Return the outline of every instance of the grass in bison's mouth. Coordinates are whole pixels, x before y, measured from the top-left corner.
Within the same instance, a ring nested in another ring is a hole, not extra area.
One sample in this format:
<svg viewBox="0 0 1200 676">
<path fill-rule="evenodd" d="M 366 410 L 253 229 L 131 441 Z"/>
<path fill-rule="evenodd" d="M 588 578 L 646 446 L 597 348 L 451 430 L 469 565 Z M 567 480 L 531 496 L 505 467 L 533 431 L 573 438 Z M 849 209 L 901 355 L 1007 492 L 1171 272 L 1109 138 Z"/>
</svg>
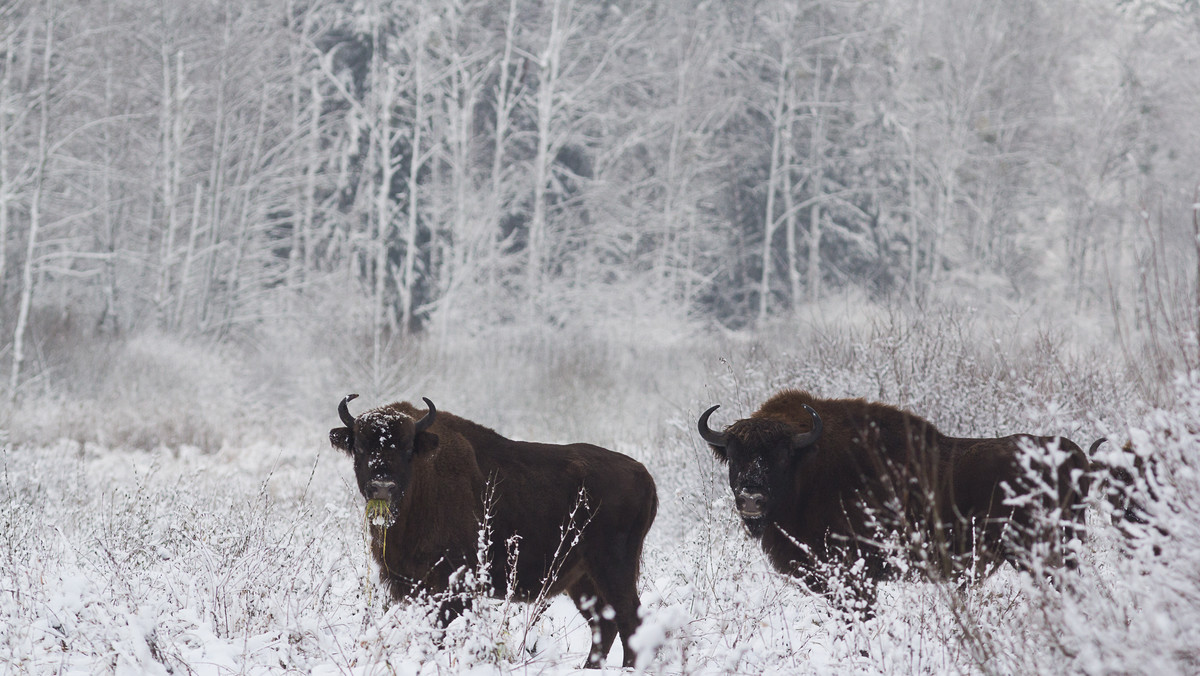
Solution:
<svg viewBox="0 0 1200 676">
<path fill-rule="evenodd" d="M 366 505 L 365 514 L 369 535 L 367 541 L 367 556 L 369 560 L 372 555 L 372 541 L 379 544 L 379 565 L 386 567 L 386 544 L 388 527 L 394 522 L 394 518 L 389 501 L 382 499 L 369 499 Z M 366 593 L 369 605 L 373 596 L 371 584 L 367 583 L 366 588 Z M 372 531 L 372 528 L 378 528 L 380 531 Z"/>
<path fill-rule="evenodd" d="M 367 502 L 365 514 L 368 524 L 372 526 L 387 527 L 392 524 L 393 518 L 389 502 L 382 499 L 372 499 Z"/>
</svg>

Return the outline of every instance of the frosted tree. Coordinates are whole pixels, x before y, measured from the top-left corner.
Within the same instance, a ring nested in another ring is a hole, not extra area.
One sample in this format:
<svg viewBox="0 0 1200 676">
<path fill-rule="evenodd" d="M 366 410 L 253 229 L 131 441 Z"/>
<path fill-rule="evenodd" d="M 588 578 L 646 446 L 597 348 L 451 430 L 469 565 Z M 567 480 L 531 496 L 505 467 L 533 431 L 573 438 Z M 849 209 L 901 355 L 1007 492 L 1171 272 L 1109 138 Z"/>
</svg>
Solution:
<svg viewBox="0 0 1200 676">
<path fill-rule="evenodd" d="M 834 115 L 847 104 L 835 100 L 843 93 L 834 89 L 843 85 L 842 78 L 851 31 L 841 26 L 836 15 L 828 17 L 822 8 L 814 7 L 803 10 L 789 5 L 763 18 L 774 51 L 765 65 L 774 78 L 771 108 L 766 116 L 770 126 L 771 147 L 764 209 L 760 280 L 758 292 L 758 321 L 767 318 L 772 292 L 771 278 L 776 266 L 776 234 L 781 225 L 784 229 L 787 283 L 793 308 L 806 296 L 811 303 L 820 298 L 822 221 L 827 218 L 825 203 L 846 189 L 829 190 L 827 175 L 833 171 L 827 159 L 831 138 L 841 131 L 836 125 L 847 125 L 846 117 Z M 800 211 L 808 209 L 807 258 L 802 267 L 800 257 Z M 806 295 L 802 290 L 801 270 L 805 270 Z"/>
<path fill-rule="evenodd" d="M 482 40 L 471 22 L 473 7 L 452 2 L 436 5 L 438 39 L 428 41 L 429 70 L 442 74 L 430 83 L 429 126 L 434 135 L 429 140 L 430 163 L 425 218 L 430 222 L 431 242 L 429 247 L 426 292 L 439 335 L 444 338 L 462 309 L 474 313 L 490 303 L 500 258 L 500 219 L 506 208 L 502 175 L 508 123 L 518 94 L 513 89 L 510 70 L 515 29 L 516 3 L 511 1 L 504 30 L 504 46 L 498 46 L 489 40 Z M 495 119 L 495 135 L 490 140 L 477 129 L 490 103 Z M 490 177 L 483 149 L 490 146 L 493 152 Z M 488 82 L 495 82 L 494 90 L 489 91 Z"/>
<path fill-rule="evenodd" d="M 9 204 L 14 198 L 9 166 L 11 149 L 13 142 L 13 124 L 10 120 L 9 109 L 16 107 L 17 98 L 13 89 L 14 40 L 15 30 L 4 35 L 3 72 L 0 72 L 0 312 L 5 295 L 7 275 L 7 248 L 9 236 Z"/>
<path fill-rule="evenodd" d="M 324 164 L 321 151 L 323 92 L 321 86 L 321 74 L 311 56 L 311 48 L 318 30 L 318 14 L 316 3 L 301 6 L 294 0 L 285 0 L 285 11 L 289 21 L 289 44 L 287 52 L 288 78 L 290 86 L 290 136 L 295 146 L 293 153 L 295 170 L 301 174 L 300 184 L 292 186 L 290 214 L 292 219 L 286 275 L 287 285 L 294 290 L 300 290 L 307 280 L 307 275 L 315 268 L 316 228 L 319 174 Z"/>
<path fill-rule="evenodd" d="M 773 251 L 773 240 L 780 220 L 776 212 L 776 198 L 781 186 L 790 193 L 791 183 L 781 175 L 789 168 L 781 165 L 781 145 L 790 140 L 790 131 L 794 123 L 794 108 L 790 106 L 793 51 L 789 24 L 783 31 L 778 47 L 779 51 L 778 61 L 772 65 L 777 72 L 772 106 L 768 118 L 771 127 L 769 165 L 763 221 L 762 256 L 758 299 L 758 319 L 761 323 L 767 317 L 771 292 L 771 273 L 774 266 Z"/>
<path fill-rule="evenodd" d="M 1055 38 L 1061 34 L 1062 19 L 1053 6 L 1034 1 L 985 6 L 957 0 L 947 0 L 932 4 L 901 2 L 891 7 L 899 29 L 891 43 L 893 85 L 883 105 L 903 144 L 895 156 L 906 155 L 908 279 L 913 295 L 942 281 L 945 271 L 967 266 L 985 273 L 980 279 L 999 274 L 1016 293 L 1045 270 L 1048 260 L 1037 260 L 1048 247 L 1030 247 L 1026 223 L 1045 218 L 1046 198 L 1052 198 L 1040 185 L 1051 157 L 1038 153 L 1037 145 L 1049 143 L 1047 122 L 1053 119 L 1054 83 L 1062 78 L 1058 69 L 1065 56 Z"/>
<path fill-rule="evenodd" d="M 377 366 L 406 333 L 437 325 L 449 333 L 460 317 L 488 324 L 551 317 L 556 324 L 587 309 L 689 314 L 741 325 L 849 288 L 887 295 L 905 285 L 914 301 L 946 285 L 1014 298 L 1060 289 L 1081 309 L 1106 299 L 1123 321 L 1165 327 L 1148 273 L 1157 260 L 1173 271 L 1163 303 L 1192 306 L 1190 270 L 1191 202 L 1196 180 L 1195 79 L 1194 3 L 1156 2 L 1071 6 L 1028 0 L 1001 4 L 967 0 L 907 0 L 815 5 L 769 1 L 747 8 L 688 0 L 647 4 L 452 0 L 369 1 L 353 6 L 329 0 L 273 0 L 190 4 L 121 0 L 94 7 L 21 0 L 0 5 L 0 307 L 6 335 L 0 353 L 25 376 L 40 317 L 85 315 L 109 335 L 149 329 L 229 340 L 280 318 L 306 315 L 331 287 L 362 300 L 348 304 Z"/>
<path fill-rule="evenodd" d="M 159 262 L 159 279 L 154 301 L 162 325 L 167 328 L 169 321 L 170 294 L 173 284 L 172 273 L 176 251 L 176 238 L 179 231 L 180 211 L 179 201 L 182 166 L 187 93 L 188 87 L 184 75 L 184 54 L 180 51 L 172 52 L 166 40 L 160 45 L 162 69 L 162 93 L 160 119 L 160 135 L 162 146 L 160 157 L 162 162 L 160 195 L 165 231 L 157 258 Z"/>
<path fill-rule="evenodd" d="M 44 36 L 40 58 L 40 79 L 36 100 L 37 111 L 36 124 L 36 145 L 30 174 L 28 213 L 28 228 L 20 283 L 17 315 L 13 330 L 12 357 L 9 384 L 9 398 L 11 403 L 17 399 L 21 372 L 25 358 L 25 340 L 33 301 L 39 239 L 43 225 L 43 202 L 50 177 L 47 164 L 50 158 L 51 144 L 50 114 L 55 21 L 53 6 L 48 4 L 44 24 Z M 30 40 L 34 31 L 30 28 Z"/>
<path fill-rule="evenodd" d="M 538 297 L 543 285 L 546 261 L 547 195 L 551 188 L 551 163 L 564 141 L 560 126 L 556 124 L 556 114 L 562 103 L 560 69 L 567 40 L 577 27 L 572 21 L 573 0 L 552 0 L 549 28 L 545 43 L 537 56 L 538 82 L 535 96 L 536 114 L 535 156 L 533 160 L 533 183 L 532 206 L 526 245 L 528 256 L 526 272 L 526 293 L 533 298 Z"/>
<path fill-rule="evenodd" d="M 595 148 L 594 174 L 587 202 L 589 209 L 604 215 L 604 229 L 591 235 L 589 256 L 619 269 L 621 278 L 643 290 L 644 302 L 656 312 L 690 313 L 707 280 L 713 259 L 722 257 L 722 234 L 713 196 L 728 177 L 718 131 L 736 114 L 739 99 L 723 84 L 730 66 L 726 56 L 734 45 L 716 7 L 684 0 L 661 5 L 642 14 L 623 17 L 621 31 L 628 42 L 616 58 L 611 59 L 611 73 L 605 78 L 608 94 L 596 102 L 594 117 L 618 141 Z M 598 269 L 595 274 L 603 279 L 607 272 Z"/>
</svg>

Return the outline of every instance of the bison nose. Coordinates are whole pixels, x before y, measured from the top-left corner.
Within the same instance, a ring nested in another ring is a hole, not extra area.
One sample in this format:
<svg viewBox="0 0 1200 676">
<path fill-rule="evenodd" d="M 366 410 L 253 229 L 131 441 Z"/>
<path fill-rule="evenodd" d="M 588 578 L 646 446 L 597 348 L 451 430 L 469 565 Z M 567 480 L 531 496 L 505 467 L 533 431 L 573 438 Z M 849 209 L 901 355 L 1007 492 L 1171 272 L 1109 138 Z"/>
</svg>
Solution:
<svg viewBox="0 0 1200 676">
<path fill-rule="evenodd" d="M 390 480 L 371 480 L 366 487 L 366 497 L 370 500 L 380 499 L 385 500 L 389 499 L 396 486 L 395 482 Z"/>
<path fill-rule="evenodd" d="M 736 495 L 736 506 L 740 514 L 744 516 L 751 517 L 761 516 L 765 510 L 766 496 L 758 492 L 743 492 Z"/>
</svg>

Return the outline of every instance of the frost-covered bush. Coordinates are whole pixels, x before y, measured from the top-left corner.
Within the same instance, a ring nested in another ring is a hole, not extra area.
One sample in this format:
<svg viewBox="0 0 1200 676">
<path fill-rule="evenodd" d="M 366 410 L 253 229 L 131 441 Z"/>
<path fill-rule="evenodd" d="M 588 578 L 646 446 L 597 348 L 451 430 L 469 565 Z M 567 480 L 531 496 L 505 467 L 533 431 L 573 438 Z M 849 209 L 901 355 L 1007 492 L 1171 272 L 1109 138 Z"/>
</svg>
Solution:
<svg viewBox="0 0 1200 676">
<path fill-rule="evenodd" d="M 507 326 L 394 343 L 387 387 L 373 394 L 362 345 L 284 325 L 222 348 L 148 337 L 72 365 L 76 389 L 34 388 L 12 417 L 11 442 L 0 449 L 0 673 L 532 673 L 572 673 L 585 660 L 590 640 L 586 623 L 565 597 L 541 607 L 479 597 L 472 610 L 441 633 L 431 617 L 435 602 L 389 603 L 370 561 L 351 465 L 325 439 L 342 396 L 356 390 L 377 403 L 428 396 L 441 407 L 523 439 L 596 442 L 643 461 L 659 485 L 660 511 L 647 539 L 641 580 L 644 620 L 639 663 L 647 673 L 740 674 L 1187 673 L 1197 671 L 1200 618 L 1200 467 L 1200 383 L 1186 379 L 1157 410 L 1138 402 L 1138 386 L 1103 346 L 1077 346 L 1066 336 L 950 310 L 920 317 L 887 312 L 844 320 L 788 321 L 754 334 L 612 324 L 554 334 Z M 848 616 L 773 570 L 737 520 L 725 473 L 694 430 L 700 411 L 719 402 L 723 422 L 746 415 L 782 387 L 800 387 L 824 397 L 863 397 L 911 409 L 951 435 L 991 436 L 1018 432 L 1065 433 L 1082 445 L 1107 434 L 1111 453 L 1129 440 L 1153 470 L 1141 486 L 1157 525 L 1128 541 L 1099 507 L 1091 513 L 1079 569 L 1051 583 L 1006 567 L 966 586 L 909 576 L 881 585 L 873 620 Z M 172 431 L 171 422 L 191 419 L 199 432 Z"/>
<path fill-rule="evenodd" d="M 259 663 L 302 669 L 317 651 L 331 650 L 319 627 L 334 622 L 360 621 L 363 586 L 352 565 L 356 533 L 335 527 L 345 508 L 324 500 L 337 495 L 314 482 L 314 459 L 249 447 L 242 458 L 216 457 L 185 447 L 178 456 L 106 449 L 67 441 L 44 449 L 5 450 L 0 512 L 7 536 L 0 552 L 0 617 L 7 628 L 0 640 L 0 671 L 37 674 L 55 671 L 169 673 L 204 668 L 233 668 L 253 650 Z"/>
<path fill-rule="evenodd" d="M 265 392 L 244 374 L 243 356 L 235 350 L 148 333 L 119 344 L 96 339 L 49 376 L 53 381 L 21 398 L 10 419 L 12 441 L 22 445 L 61 438 L 105 446 L 149 450 L 160 446 L 175 448 L 186 445 L 214 452 L 227 442 L 243 443 L 247 431 L 262 428 L 254 422 L 260 416 Z"/>
</svg>

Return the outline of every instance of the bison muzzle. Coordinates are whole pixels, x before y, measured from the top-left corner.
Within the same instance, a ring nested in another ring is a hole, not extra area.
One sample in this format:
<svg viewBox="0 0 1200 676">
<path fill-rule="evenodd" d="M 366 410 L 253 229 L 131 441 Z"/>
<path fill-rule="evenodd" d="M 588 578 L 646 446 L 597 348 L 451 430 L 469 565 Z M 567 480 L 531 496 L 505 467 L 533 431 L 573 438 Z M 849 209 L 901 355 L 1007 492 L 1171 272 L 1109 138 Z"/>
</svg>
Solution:
<svg viewBox="0 0 1200 676">
<path fill-rule="evenodd" d="M 400 600 L 423 594 L 451 593 L 456 571 L 486 563 L 488 594 L 537 602 L 561 593 L 568 593 L 592 628 L 593 642 L 585 667 L 599 668 L 619 633 L 626 667 L 636 662 L 628 641 L 639 625 L 637 585 L 643 542 L 657 511 L 656 486 L 644 466 L 627 456 L 589 444 L 555 445 L 513 441 L 469 420 L 437 410 L 427 398 L 425 412 L 406 402 L 375 408 L 353 417 L 348 410 L 349 394 L 337 408 L 344 426 L 330 430 L 330 442 L 353 458 L 358 489 L 367 501 L 387 501 L 386 516 L 371 519 L 371 552 L 393 598 Z M 460 593 L 442 601 L 438 616 L 444 626 L 464 611 L 468 598 Z M 487 533 L 486 552 L 480 552 L 480 531 Z"/>
</svg>

